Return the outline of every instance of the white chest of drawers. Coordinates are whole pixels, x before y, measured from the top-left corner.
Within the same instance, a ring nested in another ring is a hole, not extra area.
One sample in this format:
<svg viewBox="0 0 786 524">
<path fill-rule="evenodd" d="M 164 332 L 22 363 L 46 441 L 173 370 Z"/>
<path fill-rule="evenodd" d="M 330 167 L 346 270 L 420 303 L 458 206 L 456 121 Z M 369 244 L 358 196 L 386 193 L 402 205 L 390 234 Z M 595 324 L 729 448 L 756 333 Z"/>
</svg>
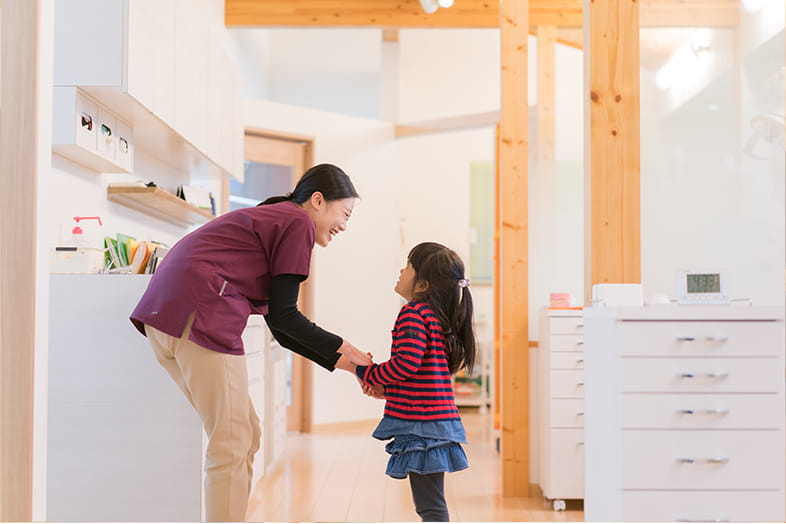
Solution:
<svg viewBox="0 0 786 524">
<path fill-rule="evenodd" d="M 739 521 L 783 522 L 786 515 L 785 485 L 786 481 L 786 405 L 784 398 L 784 308 L 711 306 L 657 306 L 651 307 L 601 308 L 585 309 L 585 517 L 587 521 Z"/>
<path fill-rule="evenodd" d="M 539 446 L 538 461 L 539 481 L 544 497 L 553 500 L 554 510 L 566 509 L 564 499 L 581 499 L 584 495 L 584 382 L 583 323 L 581 310 L 545 310 L 540 311 L 538 354 L 539 403 L 538 410 Z"/>
</svg>

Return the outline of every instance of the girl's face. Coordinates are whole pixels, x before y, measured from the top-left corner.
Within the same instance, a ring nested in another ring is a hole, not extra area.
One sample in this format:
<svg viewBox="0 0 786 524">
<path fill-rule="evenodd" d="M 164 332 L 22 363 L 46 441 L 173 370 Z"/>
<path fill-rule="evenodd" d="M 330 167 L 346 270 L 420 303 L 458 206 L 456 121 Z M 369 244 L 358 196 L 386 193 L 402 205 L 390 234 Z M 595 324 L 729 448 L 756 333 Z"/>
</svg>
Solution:
<svg viewBox="0 0 786 524">
<path fill-rule="evenodd" d="M 417 276 L 415 270 L 409 261 L 406 266 L 406 267 L 400 270 L 400 276 L 393 290 L 408 302 L 415 298 L 416 294 L 426 291 L 428 288 L 428 283 L 424 281 L 416 281 Z"/>
<path fill-rule="evenodd" d="M 321 193 L 315 192 L 312 196 L 309 202 L 313 211 L 311 213 L 315 223 L 315 242 L 322 247 L 326 247 L 330 242 L 334 236 L 346 229 L 347 223 L 352 214 L 356 199 L 352 197 L 336 200 L 329 201 L 325 200 Z"/>
</svg>

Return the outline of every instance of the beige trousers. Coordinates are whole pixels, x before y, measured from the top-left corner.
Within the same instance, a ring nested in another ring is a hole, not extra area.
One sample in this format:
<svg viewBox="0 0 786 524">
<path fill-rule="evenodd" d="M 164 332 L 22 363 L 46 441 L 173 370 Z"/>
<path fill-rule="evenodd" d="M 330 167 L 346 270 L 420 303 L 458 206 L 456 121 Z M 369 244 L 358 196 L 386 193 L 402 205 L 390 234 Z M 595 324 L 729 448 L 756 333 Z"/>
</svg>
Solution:
<svg viewBox="0 0 786 524">
<path fill-rule="evenodd" d="M 170 336 L 150 326 L 145 326 L 146 333 L 158 360 L 175 381 L 199 415 L 208 438 L 205 462 L 205 495 L 206 521 L 211 522 L 245 522 L 253 472 L 253 458 L 259 447 L 261 434 L 258 419 L 248 392 L 248 381 L 245 357 L 221 353 L 206 349 L 188 340 L 191 323 L 190 319 L 180 339 Z"/>
</svg>

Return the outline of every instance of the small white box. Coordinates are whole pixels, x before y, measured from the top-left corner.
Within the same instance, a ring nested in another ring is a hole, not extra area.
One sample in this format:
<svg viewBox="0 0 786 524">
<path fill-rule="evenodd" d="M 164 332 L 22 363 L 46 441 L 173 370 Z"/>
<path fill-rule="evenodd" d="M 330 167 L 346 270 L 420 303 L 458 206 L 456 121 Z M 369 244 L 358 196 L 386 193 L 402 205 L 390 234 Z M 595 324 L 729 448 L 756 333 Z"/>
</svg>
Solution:
<svg viewBox="0 0 786 524">
<path fill-rule="evenodd" d="M 643 288 L 642 284 L 616 284 L 605 283 L 592 285 L 592 304 L 598 306 L 643 306 Z"/>
<path fill-rule="evenodd" d="M 65 274 L 71 274 L 98 273 L 103 272 L 105 265 L 104 250 L 93 248 L 78 248 L 61 247 L 50 249 L 50 273 Z"/>
</svg>

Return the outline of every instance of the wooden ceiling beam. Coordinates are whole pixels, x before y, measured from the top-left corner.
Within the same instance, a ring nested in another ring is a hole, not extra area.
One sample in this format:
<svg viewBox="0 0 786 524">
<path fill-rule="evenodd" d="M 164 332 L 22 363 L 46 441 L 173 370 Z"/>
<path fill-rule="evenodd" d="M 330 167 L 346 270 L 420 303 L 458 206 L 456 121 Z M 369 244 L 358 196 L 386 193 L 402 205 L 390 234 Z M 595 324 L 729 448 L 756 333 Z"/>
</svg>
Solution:
<svg viewBox="0 0 786 524">
<path fill-rule="evenodd" d="M 387 27 L 410 28 L 499 28 L 499 0 L 457 0 L 451 8 L 439 10 L 431 15 L 422 10 L 419 0 L 225 0 L 225 25 L 230 26 L 294 27 Z M 738 24 L 739 3 L 734 0 L 642 0 L 640 11 L 641 27 L 682 27 L 687 26 L 732 27 Z M 582 0 L 529 0 L 529 27 L 551 25 L 562 28 L 582 27 Z"/>
</svg>

